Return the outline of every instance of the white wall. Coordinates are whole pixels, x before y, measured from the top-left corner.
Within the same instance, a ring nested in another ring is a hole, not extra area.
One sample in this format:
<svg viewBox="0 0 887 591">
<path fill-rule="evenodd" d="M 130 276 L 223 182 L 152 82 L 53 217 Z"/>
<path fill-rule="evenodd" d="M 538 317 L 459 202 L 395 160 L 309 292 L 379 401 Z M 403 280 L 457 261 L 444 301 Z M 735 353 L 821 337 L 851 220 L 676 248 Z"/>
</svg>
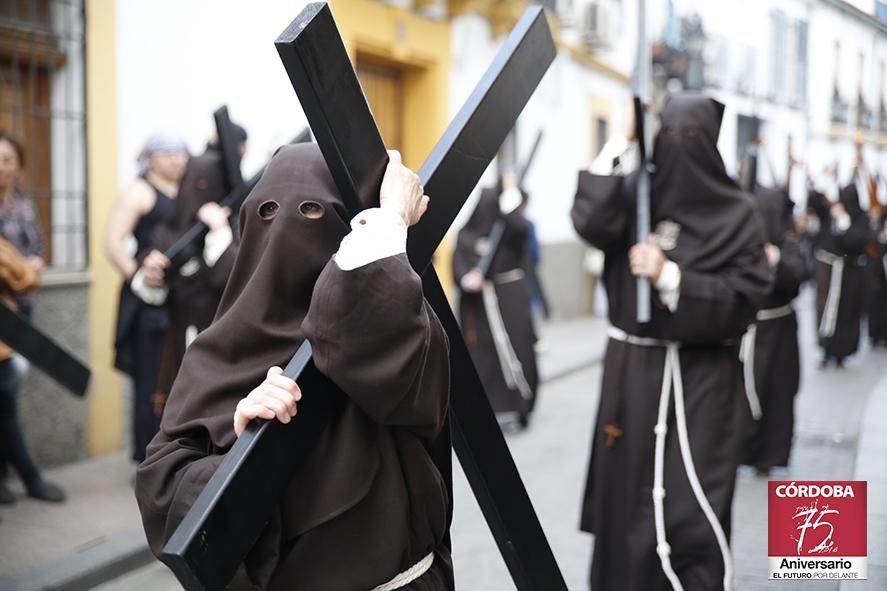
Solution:
<svg viewBox="0 0 887 591">
<path fill-rule="evenodd" d="M 214 133 L 213 110 L 227 103 L 232 119 L 246 127 L 249 134 L 248 151 L 242 167 L 246 176 L 260 168 L 274 150 L 301 130 L 305 124 L 305 117 L 272 43 L 307 2 L 300 0 L 263 0 L 260 5 L 231 0 L 151 0 L 120 0 L 117 11 L 118 27 L 118 172 L 121 186 L 130 181 L 136 173 L 136 158 L 147 137 L 156 130 L 172 132 L 184 137 L 194 154 L 202 152 L 206 142 Z"/>
<path fill-rule="evenodd" d="M 576 186 L 577 171 L 588 167 L 593 157 L 591 153 L 591 96 L 604 97 L 610 103 L 613 125 L 617 125 L 628 96 L 625 84 L 575 62 L 565 52 L 561 52 L 524 110 L 517 124 L 518 159 L 521 163 L 528 155 L 538 130 L 544 130 L 544 135 L 532 167 L 525 181 L 525 187 L 531 195 L 528 214 L 535 223 L 540 242 L 546 243 L 576 240 L 569 217 Z M 453 69 L 450 92 L 450 112 L 455 113 L 469 94 L 499 49 L 502 39 L 493 39 L 489 25 L 482 17 L 468 14 L 454 19 L 452 41 Z M 461 227 L 472 211 L 479 193 L 478 189 L 467 203 L 453 228 Z M 496 166 L 494 161 L 479 184 L 479 188 L 495 183 Z M 624 35 L 619 43 L 628 45 L 633 58 L 633 38 Z M 626 59 L 624 51 L 620 55 L 618 66 Z"/>
<path fill-rule="evenodd" d="M 855 106 L 861 83 L 867 105 L 877 111 L 880 105 L 880 98 L 887 90 L 880 73 L 880 64 L 887 61 L 887 36 L 865 23 L 824 3 L 819 3 L 811 13 L 810 36 L 818 41 L 811 46 L 810 96 L 810 162 L 816 171 L 826 165 L 838 161 L 841 177 L 845 182 L 849 178 L 855 157 L 855 147 L 851 138 L 829 139 L 828 133 L 831 128 L 830 112 L 833 84 L 837 67 L 839 89 L 844 100 L 850 103 L 850 128 L 855 124 Z M 887 150 L 867 144 L 864 149 L 864 158 L 869 169 L 879 168 L 882 175 L 887 173 Z M 860 81 L 859 55 L 861 51 L 865 56 L 864 70 Z M 837 64 L 834 46 L 836 41 L 840 42 L 840 56 Z"/>
<path fill-rule="evenodd" d="M 736 114 L 757 115 L 768 121 L 764 129 L 765 153 L 772 162 L 779 178 L 784 178 L 787 139 L 791 134 L 794 154 L 806 164 L 815 177 L 827 165 L 838 163 L 842 180 L 848 180 L 855 157 L 853 138 L 831 139 L 831 103 L 835 72 L 843 99 L 850 104 L 850 128 L 855 124 L 855 107 L 860 85 L 868 106 L 877 110 L 887 88 L 881 74 L 881 62 L 887 63 L 887 36 L 867 23 L 821 0 L 750 0 L 740 3 L 707 2 L 699 0 L 674 0 L 679 14 L 698 13 L 702 16 L 706 33 L 713 42 L 707 58 L 709 69 L 720 84 L 707 91 L 727 105 L 719 146 L 729 171 L 735 172 L 739 156 L 736 149 Z M 792 105 L 782 97 L 774 98 L 772 69 L 776 60 L 792 61 L 795 56 L 791 46 L 783 54 L 771 48 L 770 11 L 780 9 L 789 20 L 806 20 L 808 24 L 808 46 L 806 102 Z M 863 151 L 868 169 L 878 168 L 887 175 L 887 150 L 868 144 Z M 745 51 L 753 53 L 754 73 L 745 92 L 737 92 L 736 83 L 744 70 Z M 801 204 L 806 200 L 804 174 L 797 169 L 792 184 L 792 197 Z M 768 165 L 759 163 L 760 181 L 770 182 Z M 840 42 L 840 62 L 836 65 L 834 44 Z M 860 51 L 865 55 L 861 79 L 859 63 Z M 727 57 L 720 54 L 719 46 L 730 47 Z"/>
</svg>

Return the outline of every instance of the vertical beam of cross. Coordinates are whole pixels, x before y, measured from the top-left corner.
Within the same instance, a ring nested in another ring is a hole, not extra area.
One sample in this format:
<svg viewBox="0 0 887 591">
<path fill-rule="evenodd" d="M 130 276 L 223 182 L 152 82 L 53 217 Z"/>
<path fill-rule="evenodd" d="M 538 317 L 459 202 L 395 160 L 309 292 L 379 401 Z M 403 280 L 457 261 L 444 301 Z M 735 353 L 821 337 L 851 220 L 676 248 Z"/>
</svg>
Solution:
<svg viewBox="0 0 887 591">
<path fill-rule="evenodd" d="M 240 140 L 235 134 L 233 125 L 229 116 L 227 106 L 223 105 L 215 111 L 213 115 L 216 126 L 219 147 L 225 172 L 228 193 L 242 185 L 244 181 L 241 171 L 241 156 L 239 150 Z"/>
</svg>

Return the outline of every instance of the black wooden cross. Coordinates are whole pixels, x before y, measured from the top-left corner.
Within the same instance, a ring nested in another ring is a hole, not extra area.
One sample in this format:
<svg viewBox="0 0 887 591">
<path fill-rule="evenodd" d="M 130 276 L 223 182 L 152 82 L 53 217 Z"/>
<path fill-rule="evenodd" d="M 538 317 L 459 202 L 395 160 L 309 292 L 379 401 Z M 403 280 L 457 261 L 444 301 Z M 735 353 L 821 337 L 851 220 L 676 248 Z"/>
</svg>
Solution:
<svg viewBox="0 0 887 591">
<path fill-rule="evenodd" d="M 218 144 L 226 177 L 227 191 L 229 192 L 243 184 L 244 180 L 241 171 L 241 157 L 239 149 L 239 141 L 234 132 L 234 128 L 229 116 L 227 106 L 223 105 L 216 110 L 213 115 L 216 126 Z"/>
<path fill-rule="evenodd" d="M 449 335 L 451 350 L 451 423 L 455 449 L 518 589 L 555 591 L 566 588 L 484 392 L 442 288 L 430 264 L 436 248 L 556 54 L 542 10 L 535 7 L 526 13 L 477 87 L 420 170 L 419 178 L 435 202 L 419 223 L 409 231 L 407 252 L 414 269 L 423 275 L 424 293 Z M 257 539 L 298 464 L 324 425 L 312 412 L 310 396 L 300 402 L 300 412 L 288 426 L 275 421 L 254 421 L 236 442 L 165 547 L 161 556 L 187 589 L 222 589 Z M 388 156 L 326 3 L 309 4 L 275 43 L 341 195 L 352 213 L 376 204 Z M 306 391 L 322 387 L 326 380 L 311 363 L 311 348 L 306 340 L 284 371 Z"/>
<path fill-rule="evenodd" d="M 86 393 L 91 373 L 89 368 L 61 347 L 56 342 L 34 326 L 29 319 L 8 307 L 4 302 L 0 301 L 0 340 L 25 358 L 73 394 L 82 397 Z"/>
<path fill-rule="evenodd" d="M 506 227 L 505 221 L 499 218 L 493 225 L 487 240 L 487 249 L 478 261 L 477 268 L 484 277 L 488 277 L 491 267 L 502 241 Z M 518 189 L 523 190 L 525 178 L 533 162 L 544 133 L 540 128 L 537 134 L 530 152 L 527 159 L 518 176 Z M 548 307 L 543 295 L 542 300 L 547 313 Z"/>
</svg>

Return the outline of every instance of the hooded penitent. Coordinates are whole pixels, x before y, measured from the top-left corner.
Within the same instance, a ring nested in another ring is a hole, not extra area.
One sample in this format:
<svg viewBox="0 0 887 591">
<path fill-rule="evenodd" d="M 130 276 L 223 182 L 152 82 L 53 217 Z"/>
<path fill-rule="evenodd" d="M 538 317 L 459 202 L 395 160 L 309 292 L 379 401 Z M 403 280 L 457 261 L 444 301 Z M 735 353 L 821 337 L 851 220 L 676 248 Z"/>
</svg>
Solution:
<svg viewBox="0 0 887 591">
<path fill-rule="evenodd" d="M 535 405 L 538 382 L 538 374 L 534 348 L 536 337 L 532 322 L 531 299 L 527 274 L 530 265 L 529 242 L 529 222 L 519 207 L 506 214 L 501 211 L 500 200 L 503 189 L 501 181 L 493 188 L 484 189 L 469 220 L 459 232 L 453 259 L 453 272 L 457 285 L 465 274 L 478 265 L 482 256 L 489 248 L 489 238 L 495 223 L 502 222 L 504 229 L 499 246 L 491 263 L 485 284 L 480 293 L 461 292 L 459 308 L 461 324 L 467 345 L 494 410 L 498 413 L 515 412 L 524 425 Z M 522 192 L 522 201 L 526 202 L 528 195 Z"/>
<path fill-rule="evenodd" d="M 800 366 L 796 318 L 791 306 L 792 301 L 798 294 L 801 283 L 807 278 L 807 269 L 797 240 L 791 233 L 793 203 L 784 188 L 768 188 L 759 185 L 756 190 L 755 203 L 765 240 L 779 249 L 779 258 L 769 266 L 774 279 L 772 289 L 759 313 L 754 331 L 746 342 L 743 368 L 747 393 L 752 392 L 759 402 L 760 415 L 755 419 L 749 411 L 747 418 L 747 434 L 744 445 L 743 463 L 765 471 L 777 466 L 787 466 L 793 437 L 794 417 L 794 398 L 799 388 Z"/>
<path fill-rule="evenodd" d="M 780 247 L 784 242 L 786 233 L 791 229 L 792 213 L 794 205 L 784 189 L 763 187 L 759 185 L 755 195 L 756 199 L 755 204 L 765 241 Z"/>
<path fill-rule="evenodd" d="M 737 346 L 769 289 L 771 280 L 762 237 L 751 199 L 727 175 L 716 145 L 723 106 L 699 95 L 679 95 L 668 100 L 661 114 L 662 126 L 655 140 L 651 181 L 651 225 L 666 258 L 677 264 L 681 274 L 674 301 L 652 288 L 651 321 L 637 323 L 637 279 L 631 272 L 629 253 L 636 241 L 636 174 L 626 178 L 580 172 L 572 219 L 578 234 L 606 254 L 604 281 L 608 296 L 611 337 L 607 347 L 581 524 L 583 530 L 596 534 L 590 584 L 597 591 L 666 591 L 677 587 L 668 577 L 677 577 L 686 588 L 721 589 L 728 575 L 730 512 L 741 443 L 744 400 Z M 668 545 L 671 553 L 660 558 L 655 549 Z M 698 477 L 700 488 L 689 484 Z"/>
<path fill-rule="evenodd" d="M 373 588 L 440 546 L 447 529 L 447 491 L 427 451 L 443 423 L 447 404 L 448 364 L 445 335 L 423 299 L 420 280 L 410 268 L 405 255 L 390 257 L 352 271 L 341 271 L 331 259 L 348 230 L 348 217 L 318 148 L 309 144 L 281 147 L 240 209 L 240 248 L 214 322 L 189 346 L 165 410 L 161 430 L 149 446 L 147 460 L 138 468 L 137 495 L 150 546 L 157 554 L 236 439 L 231 423 L 237 402 L 262 382 L 269 366 L 284 366 L 306 337 L 312 341 L 315 364 L 330 377 L 298 382 L 303 391 L 299 420 L 328 422 L 321 437 L 292 479 L 279 508 L 245 565 L 250 579 L 264 588 Z M 385 544 L 370 543 L 367 532 L 384 536 Z"/>
</svg>

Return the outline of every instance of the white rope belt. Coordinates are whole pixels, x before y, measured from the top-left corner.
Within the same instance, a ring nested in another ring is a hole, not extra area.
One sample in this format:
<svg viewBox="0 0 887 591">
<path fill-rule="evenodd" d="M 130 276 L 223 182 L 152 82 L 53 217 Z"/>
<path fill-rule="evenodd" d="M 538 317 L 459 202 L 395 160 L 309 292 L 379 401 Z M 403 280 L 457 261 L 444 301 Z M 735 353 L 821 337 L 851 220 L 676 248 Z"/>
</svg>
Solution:
<svg viewBox="0 0 887 591">
<path fill-rule="evenodd" d="M 372 589 L 371 591 L 394 591 L 401 588 L 418 579 L 428 571 L 432 565 L 434 560 L 434 552 L 427 555 L 407 570 L 399 574 L 389 581 Z"/>
<path fill-rule="evenodd" d="M 683 385 L 680 365 L 679 342 L 631 335 L 615 327 L 609 327 L 608 334 L 611 338 L 637 346 L 664 347 L 666 351 L 662 386 L 659 401 L 658 416 L 655 428 L 654 483 L 652 492 L 656 538 L 656 550 L 664 572 L 674 591 L 683 591 L 683 587 L 672 566 L 670 558 L 671 550 L 666 537 L 664 502 L 666 491 L 664 483 L 664 468 L 668 410 L 672 387 L 675 395 L 675 413 L 680 452 L 687 476 L 696 499 L 711 527 L 717 540 L 724 564 L 724 591 L 730 591 L 732 587 L 732 559 L 726 536 L 707 498 L 699 480 L 692 457 L 687 430 Z"/>
<path fill-rule="evenodd" d="M 510 341 L 501 313 L 494 285 L 490 281 L 485 281 L 482 288 L 482 297 L 488 321 L 494 341 L 494 345 L 505 382 L 507 387 L 511 390 L 517 389 L 523 398 L 528 401 L 532 398 L 532 392 L 523 372 L 522 365 Z"/>
<path fill-rule="evenodd" d="M 756 320 L 761 321 L 766 321 L 780 318 L 788 316 L 793 313 L 793 309 L 790 304 L 786 304 L 779 307 L 759 310 L 756 315 Z"/>
<path fill-rule="evenodd" d="M 841 295 L 842 279 L 845 261 L 844 258 L 822 250 L 817 250 L 815 254 L 816 259 L 832 267 L 827 297 L 819 328 L 819 336 L 829 338 L 833 336 L 836 328 L 837 318 Z"/>
<path fill-rule="evenodd" d="M 740 347 L 739 358 L 743 365 L 743 372 L 745 391 L 748 400 L 751 413 L 754 420 L 760 420 L 762 416 L 762 409 L 756 389 L 754 369 L 757 325 L 751 324 L 743 336 Z M 794 312 L 790 304 L 782 306 L 758 311 L 755 319 L 759 322 L 768 321 L 788 316 Z"/>
<path fill-rule="evenodd" d="M 523 270 L 519 268 L 516 268 L 511 270 L 495 274 L 491 278 L 494 284 L 502 284 L 509 283 L 521 280 L 526 276 Z"/>
</svg>

